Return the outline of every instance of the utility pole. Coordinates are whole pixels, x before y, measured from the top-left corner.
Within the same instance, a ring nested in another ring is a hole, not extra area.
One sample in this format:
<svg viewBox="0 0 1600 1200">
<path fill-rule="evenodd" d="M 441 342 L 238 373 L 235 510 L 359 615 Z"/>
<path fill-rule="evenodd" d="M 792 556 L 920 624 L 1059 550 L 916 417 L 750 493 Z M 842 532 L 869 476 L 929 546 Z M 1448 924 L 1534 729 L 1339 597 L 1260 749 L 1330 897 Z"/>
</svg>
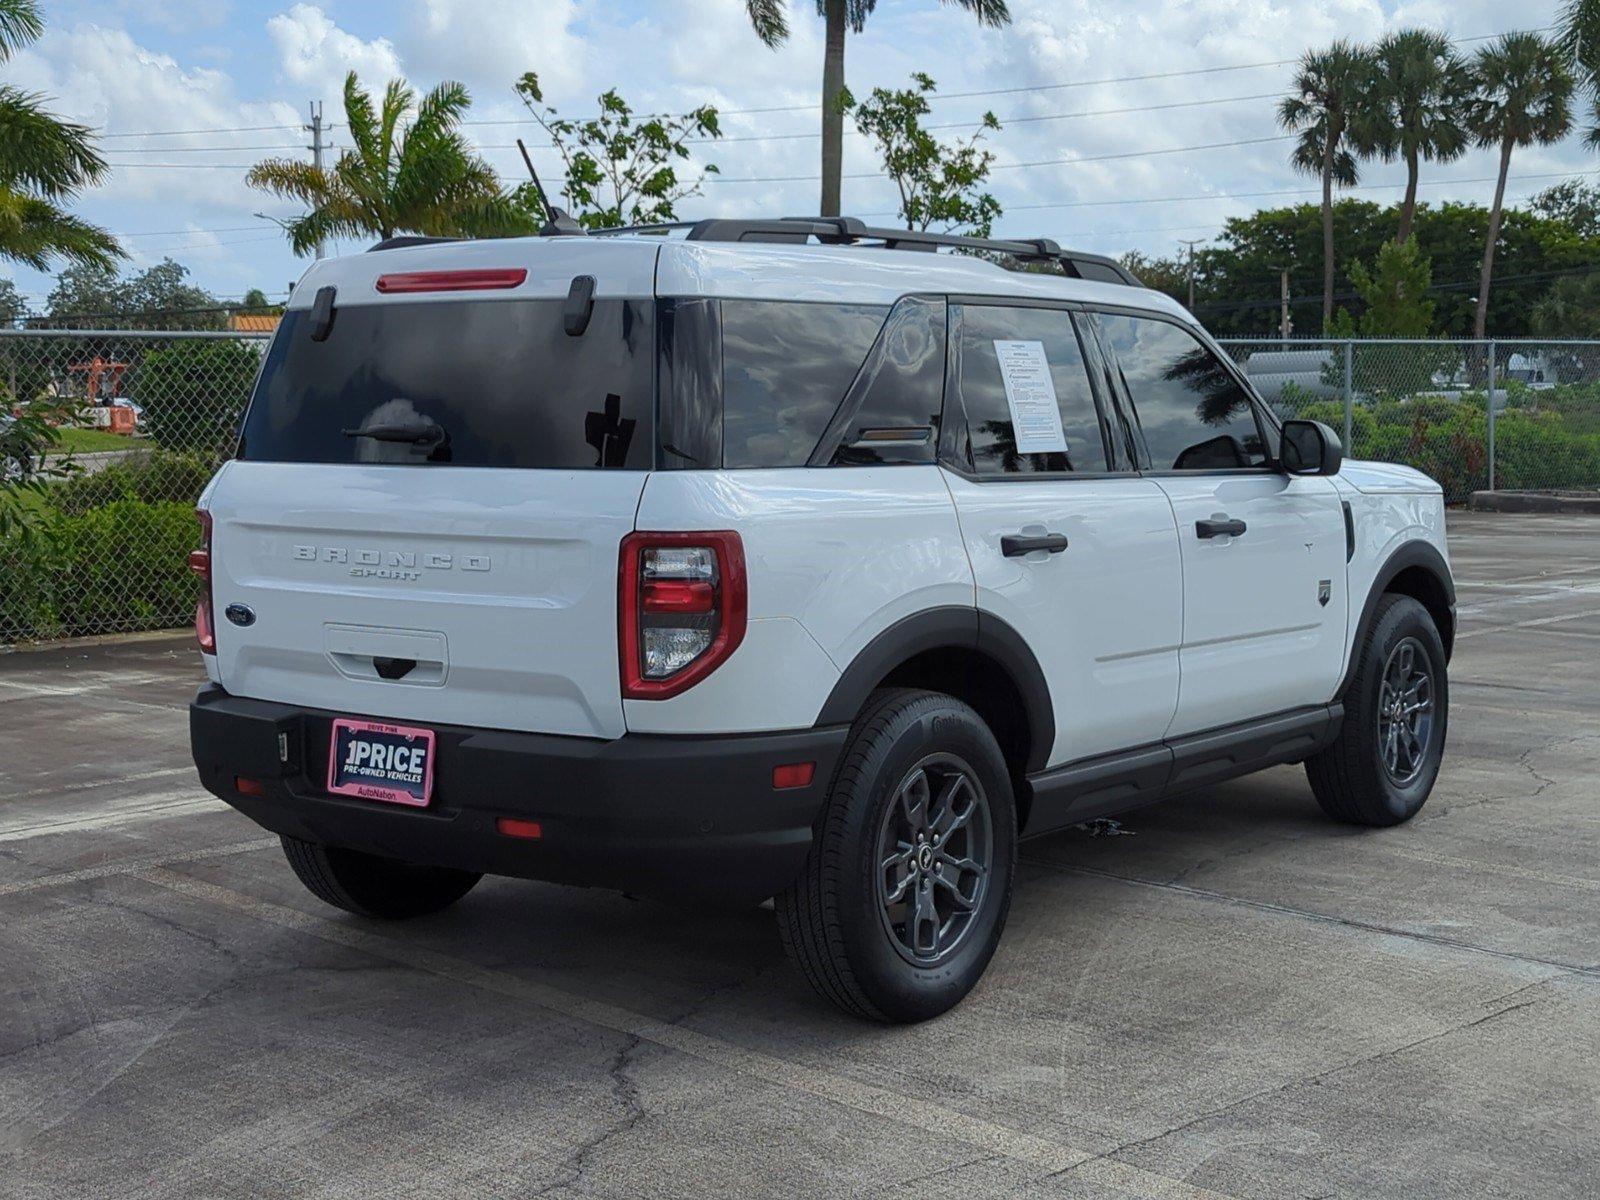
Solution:
<svg viewBox="0 0 1600 1200">
<path fill-rule="evenodd" d="M 1195 247 L 1208 239 L 1197 239 L 1189 240 L 1179 239 L 1179 244 L 1188 247 L 1187 264 L 1188 307 L 1192 313 L 1195 306 Z"/>
<path fill-rule="evenodd" d="M 309 103 L 310 124 L 302 127 L 312 135 L 312 144 L 308 147 L 313 153 L 313 167 L 320 172 L 324 166 L 324 145 L 323 104 L 320 100 Z M 315 247 L 315 258 L 320 260 L 325 257 L 325 246 L 320 240 Z"/>
<path fill-rule="evenodd" d="M 1286 267 L 1281 270 L 1280 279 L 1280 336 L 1283 341 L 1288 341 L 1292 328 L 1292 323 L 1290 315 L 1290 296 L 1289 269 Z"/>
</svg>

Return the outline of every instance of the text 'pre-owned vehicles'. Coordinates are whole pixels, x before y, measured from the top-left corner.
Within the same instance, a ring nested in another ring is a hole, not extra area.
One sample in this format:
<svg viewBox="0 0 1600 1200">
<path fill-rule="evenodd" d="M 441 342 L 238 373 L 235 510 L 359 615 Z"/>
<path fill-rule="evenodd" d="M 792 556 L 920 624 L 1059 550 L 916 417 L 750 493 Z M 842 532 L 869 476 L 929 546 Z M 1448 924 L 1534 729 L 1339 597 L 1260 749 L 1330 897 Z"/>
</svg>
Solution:
<svg viewBox="0 0 1600 1200">
<path fill-rule="evenodd" d="M 754 903 L 774 896 L 783 944 L 816 990 L 851 1013 L 902 1022 L 942 1013 L 972 989 L 997 947 L 1012 893 L 1018 841 L 1277 764 L 1304 761 L 1317 799 L 1337 819 L 1378 827 L 1409 819 L 1430 794 L 1445 742 L 1454 604 L 1440 488 L 1415 470 L 1346 460 L 1325 425 L 1278 419 L 1187 312 L 1113 263 L 1041 242 L 981 242 L 824 220 L 725 221 L 603 235 L 395 244 L 311 267 L 270 344 L 237 451 L 203 493 L 199 634 L 209 679 L 190 710 L 194 758 L 206 787 L 281 838 L 291 866 L 318 897 L 370 918 L 433 913 L 463 896 L 484 873 Z M 1002 254 L 1049 270 L 1004 270 Z"/>
</svg>

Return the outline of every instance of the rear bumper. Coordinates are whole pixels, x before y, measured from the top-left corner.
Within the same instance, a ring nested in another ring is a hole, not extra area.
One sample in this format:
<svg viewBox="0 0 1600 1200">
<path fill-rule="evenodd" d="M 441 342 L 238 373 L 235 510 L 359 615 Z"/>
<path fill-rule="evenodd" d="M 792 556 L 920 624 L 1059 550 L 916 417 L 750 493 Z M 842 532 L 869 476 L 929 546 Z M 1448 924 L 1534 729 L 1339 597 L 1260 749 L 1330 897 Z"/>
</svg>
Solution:
<svg viewBox="0 0 1600 1200">
<path fill-rule="evenodd" d="M 418 863 L 651 894 L 754 901 L 775 894 L 795 879 L 812 842 L 812 822 L 820 809 L 848 731 L 842 727 L 771 734 L 685 737 L 627 735 L 613 741 L 438 726 L 433 801 L 425 810 L 330 795 L 323 785 L 331 722 L 336 713 L 236 697 L 213 683 L 200 689 L 190 708 L 191 750 L 205 788 L 272 832 Z M 775 791 L 773 766 L 815 761 L 812 785 Z M 508 837 L 496 831 L 499 816 L 540 822 L 539 840 Z M 236 776 L 260 782 L 264 795 L 244 795 L 235 787 Z"/>
</svg>

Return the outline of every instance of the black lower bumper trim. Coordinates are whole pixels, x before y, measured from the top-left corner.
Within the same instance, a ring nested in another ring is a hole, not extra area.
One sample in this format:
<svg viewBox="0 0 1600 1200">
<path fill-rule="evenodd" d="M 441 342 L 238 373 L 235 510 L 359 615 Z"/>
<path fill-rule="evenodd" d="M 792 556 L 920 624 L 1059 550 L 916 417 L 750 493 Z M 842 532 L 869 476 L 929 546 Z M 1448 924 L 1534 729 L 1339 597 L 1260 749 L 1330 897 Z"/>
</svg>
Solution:
<svg viewBox="0 0 1600 1200">
<path fill-rule="evenodd" d="M 331 722 L 337 713 L 232 696 L 217 685 L 207 685 L 190 708 L 191 746 L 203 786 L 262 826 L 280 834 L 418 863 L 651 894 L 753 902 L 782 890 L 799 872 L 812 841 L 812 823 L 823 802 L 847 733 L 844 727 L 765 734 L 682 737 L 631 734 L 608 740 L 436 726 L 433 802 L 425 810 L 330 795 L 324 788 Z M 773 789 L 772 767 L 794 762 L 816 762 L 813 782 L 804 788 Z M 538 821 L 543 831 L 538 841 L 508 837 L 496 830 L 499 816 Z M 259 783 L 261 795 L 243 794 L 235 784 L 239 776 Z"/>
</svg>

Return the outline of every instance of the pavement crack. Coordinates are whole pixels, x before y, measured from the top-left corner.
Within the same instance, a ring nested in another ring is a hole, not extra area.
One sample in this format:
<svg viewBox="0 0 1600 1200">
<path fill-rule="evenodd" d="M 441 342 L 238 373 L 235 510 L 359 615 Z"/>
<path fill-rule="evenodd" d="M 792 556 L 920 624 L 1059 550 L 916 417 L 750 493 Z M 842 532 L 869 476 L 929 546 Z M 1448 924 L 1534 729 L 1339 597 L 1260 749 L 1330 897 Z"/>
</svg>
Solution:
<svg viewBox="0 0 1600 1200">
<path fill-rule="evenodd" d="M 1488 1013 L 1385 1049 L 1259 1090 L 1176 1123 L 1158 1132 L 1133 1139 L 1051 1174 L 1051 1178 L 1064 1177 L 1088 1165 L 1149 1146 L 1242 1107 L 1302 1086 L 1317 1086 L 1335 1075 L 1385 1061 L 1434 1042 L 1455 1036 L 1497 1020 L 1509 1014 L 1533 1006 L 1538 1000 L 1530 999 L 1508 1004 L 1502 1002 L 1560 977 L 1553 976 L 1524 986 L 1485 1003 L 1502 1005 Z"/>
<path fill-rule="evenodd" d="M 612 1058 L 607 1071 L 611 1094 L 615 1103 L 621 1110 L 618 1116 L 603 1128 L 577 1145 L 565 1158 L 564 1165 L 568 1173 L 562 1178 L 551 1180 L 533 1192 L 533 1196 L 542 1196 L 556 1189 L 570 1187 L 584 1180 L 598 1151 L 614 1139 L 628 1132 L 643 1119 L 645 1113 L 637 1085 L 629 1073 L 633 1058 L 643 1043 L 642 1036 L 630 1033 Z"/>
</svg>

